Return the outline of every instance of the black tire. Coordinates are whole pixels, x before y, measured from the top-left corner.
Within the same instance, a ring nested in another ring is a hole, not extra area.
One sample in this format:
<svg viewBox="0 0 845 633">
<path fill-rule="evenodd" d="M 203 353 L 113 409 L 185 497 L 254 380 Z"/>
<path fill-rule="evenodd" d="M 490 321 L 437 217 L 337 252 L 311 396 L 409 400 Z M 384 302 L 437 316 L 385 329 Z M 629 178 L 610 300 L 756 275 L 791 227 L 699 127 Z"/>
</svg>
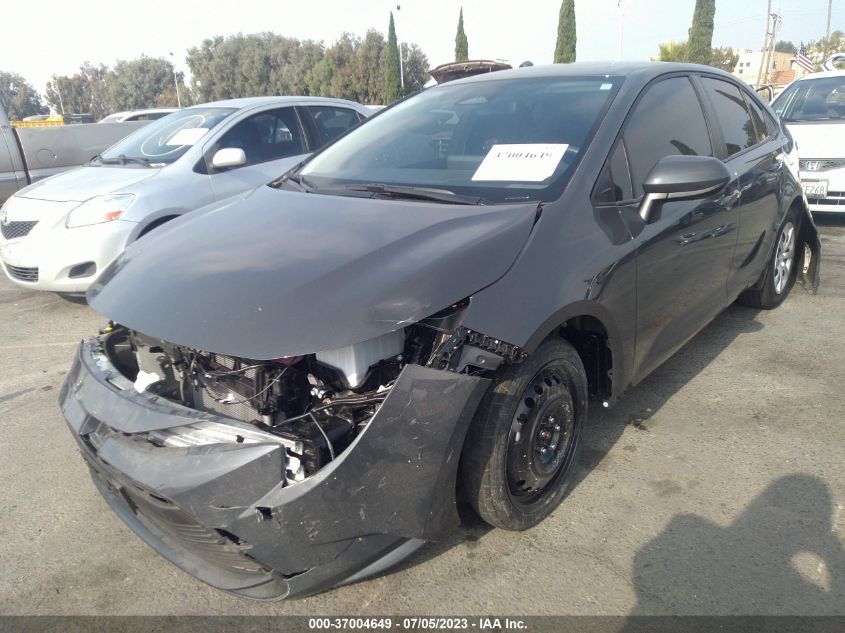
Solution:
<svg viewBox="0 0 845 633">
<path fill-rule="evenodd" d="M 468 500 L 482 519 L 493 526 L 510 530 L 524 530 L 534 526 L 551 513 L 562 501 L 568 489 L 576 465 L 581 433 L 587 422 L 588 394 L 586 374 L 580 356 L 568 342 L 555 338 L 545 341 L 527 360 L 500 369 L 479 407 L 471 424 L 461 457 L 461 482 Z"/>
<path fill-rule="evenodd" d="M 738 303 L 751 307 L 762 309 L 772 309 L 780 305 L 785 300 L 795 283 L 799 267 L 803 265 L 803 256 L 804 246 L 800 239 L 800 221 L 796 211 L 793 207 L 788 213 L 777 234 L 771 256 L 767 261 L 760 279 L 756 285 L 742 293 L 738 299 Z M 791 241 L 792 245 L 790 266 L 787 274 L 776 272 L 776 263 L 781 257 L 782 253 L 781 246 L 783 241 L 791 239 L 786 234 L 792 230 Z"/>
</svg>

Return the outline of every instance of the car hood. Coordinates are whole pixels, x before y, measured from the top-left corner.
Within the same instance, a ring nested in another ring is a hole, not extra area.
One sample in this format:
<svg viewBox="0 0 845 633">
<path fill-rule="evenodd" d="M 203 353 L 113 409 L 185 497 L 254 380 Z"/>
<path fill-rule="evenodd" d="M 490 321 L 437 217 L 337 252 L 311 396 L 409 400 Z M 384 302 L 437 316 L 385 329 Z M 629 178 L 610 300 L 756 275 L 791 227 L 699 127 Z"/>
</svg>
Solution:
<svg viewBox="0 0 845 633">
<path fill-rule="evenodd" d="M 787 127 L 796 142 L 800 159 L 831 158 L 845 158 L 845 121 L 835 123 L 788 123 Z"/>
<path fill-rule="evenodd" d="M 130 187 L 157 174 L 161 169 L 138 166 L 82 166 L 82 167 L 61 173 L 49 178 L 37 182 L 19 191 L 16 196 L 42 200 L 66 202 L 71 201 L 82 202 L 98 195 L 125 191 Z"/>
<path fill-rule="evenodd" d="M 483 206 L 359 198 L 290 192 L 263 186 L 245 195 L 189 214 L 170 223 L 153 237 L 133 243 L 90 288 L 87 299 L 94 309 L 113 320 L 152 337 L 201 350 L 260 360 L 336 349 L 384 334 L 431 315 L 491 284 L 504 275 L 524 246 L 537 215 L 537 203 Z"/>
</svg>

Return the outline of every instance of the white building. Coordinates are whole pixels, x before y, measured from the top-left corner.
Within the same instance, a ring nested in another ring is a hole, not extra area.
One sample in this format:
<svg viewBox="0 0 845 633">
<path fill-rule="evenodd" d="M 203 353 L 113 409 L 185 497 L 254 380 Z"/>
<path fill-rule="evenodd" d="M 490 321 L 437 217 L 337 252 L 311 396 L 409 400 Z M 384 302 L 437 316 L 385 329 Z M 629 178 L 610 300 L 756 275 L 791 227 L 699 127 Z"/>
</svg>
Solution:
<svg viewBox="0 0 845 633">
<path fill-rule="evenodd" d="M 777 85 L 784 85 L 789 83 L 797 77 L 802 76 L 807 73 L 802 67 L 792 62 L 795 54 L 783 52 L 773 52 L 770 63 L 768 82 L 765 77 L 766 73 L 764 69 L 760 82 Z M 750 84 L 756 84 L 760 73 L 764 52 L 751 49 L 744 49 L 739 52 L 738 61 L 732 74 Z"/>
</svg>

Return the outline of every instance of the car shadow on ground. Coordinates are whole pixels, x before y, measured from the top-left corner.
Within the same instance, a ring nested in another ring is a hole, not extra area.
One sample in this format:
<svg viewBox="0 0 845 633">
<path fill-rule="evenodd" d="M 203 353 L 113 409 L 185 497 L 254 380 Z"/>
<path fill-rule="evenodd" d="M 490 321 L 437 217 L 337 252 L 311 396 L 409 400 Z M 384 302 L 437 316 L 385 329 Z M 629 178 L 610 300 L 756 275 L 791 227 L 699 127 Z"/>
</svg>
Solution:
<svg viewBox="0 0 845 633">
<path fill-rule="evenodd" d="M 638 601 L 630 616 L 673 614 L 696 615 L 845 615 L 845 551 L 834 530 L 837 514 L 829 488 L 819 477 L 795 473 L 773 481 L 730 525 L 723 527 L 700 516 L 685 514 L 675 516 L 658 536 L 639 550 L 633 560 L 633 582 Z M 641 631 L 640 623 L 633 619 L 622 631 Z"/>
<path fill-rule="evenodd" d="M 691 381 L 728 347 L 740 335 L 759 331 L 763 326 L 756 318 L 760 310 L 734 304 L 727 308 L 677 352 L 636 386 L 625 392 L 610 409 L 602 409 L 599 403 L 593 401 L 590 413 L 590 423 L 584 435 L 579 464 L 570 490 L 573 490 L 600 464 L 629 426 L 639 432 L 649 432 L 650 420 L 670 398 Z M 793 292 L 801 292 L 800 286 L 796 286 Z"/>
<path fill-rule="evenodd" d="M 692 380 L 741 334 L 758 331 L 764 326 L 755 319 L 760 310 L 732 304 L 682 348 L 636 387 L 629 389 L 611 409 L 602 409 L 600 401 L 591 403 L 590 422 L 582 440 L 581 454 L 569 492 L 575 489 L 602 461 L 617 442 L 627 427 L 631 426 L 640 431 L 648 431 L 649 419 L 680 389 Z M 460 544 L 479 540 L 492 529 L 477 516 L 470 507 L 462 504 L 459 508 L 462 520 L 461 526 L 444 541 L 426 544 L 410 557 L 385 573 L 390 574 L 410 568 L 434 558 Z M 801 292 L 800 286 L 796 286 L 793 292 Z"/>
</svg>

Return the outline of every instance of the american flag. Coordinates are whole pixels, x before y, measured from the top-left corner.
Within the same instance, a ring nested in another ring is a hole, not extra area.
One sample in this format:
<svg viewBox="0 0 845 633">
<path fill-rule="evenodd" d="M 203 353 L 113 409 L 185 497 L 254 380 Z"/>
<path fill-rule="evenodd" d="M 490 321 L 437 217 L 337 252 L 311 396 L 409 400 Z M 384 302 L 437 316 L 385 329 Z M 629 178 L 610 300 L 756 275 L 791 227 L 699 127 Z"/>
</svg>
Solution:
<svg viewBox="0 0 845 633">
<path fill-rule="evenodd" d="M 807 51 L 802 41 L 799 51 L 796 56 L 793 60 L 795 62 L 800 66 L 809 72 L 815 72 L 815 65 L 812 61 L 807 55 Z"/>
</svg>

